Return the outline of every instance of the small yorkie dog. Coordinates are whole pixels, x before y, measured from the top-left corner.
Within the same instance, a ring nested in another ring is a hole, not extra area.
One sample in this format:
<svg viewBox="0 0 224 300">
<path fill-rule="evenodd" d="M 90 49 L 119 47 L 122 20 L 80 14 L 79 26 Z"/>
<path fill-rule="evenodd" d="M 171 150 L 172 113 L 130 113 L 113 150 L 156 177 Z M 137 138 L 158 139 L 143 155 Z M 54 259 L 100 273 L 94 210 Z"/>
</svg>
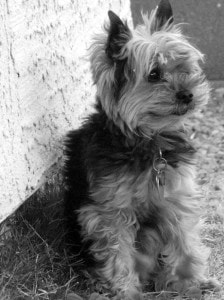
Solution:
<svg viewBox="0 0 224 300">
<path fill-rule="evenodd" d="M 186 119 L 193 111 L 206 103 L 209 97 L 209 86 L 200 66 L 204 56 L 181 34 L 180 25 L 174 24 L 172 10 L 168 0 L 162 0 L 150 16 L 143 15 L 144 24 L 137 26 L 134 31 L 114 13 L 109 11 L 109 22 L 103 34 L 96 36 L 91 48 L 90 60 L 93 79 L 97 89 L 96 96 L 96 111 L 90 115 L 80 129 L 72 131 L 67 135 L 65 173 L 67 184 L 65 211 L 70 230 L 70 243 L 78 247 L 88 265 L 94 272 L 112 291 L 127 299 L 141 299 L 141 283 L 147 280 L 153 281 L 155 290 L 183 291 L 193 283 L 214 289 L 217 285 L 215 281 L 205 279 L 207 252 L 200 240 L 199 231 L 199 195 L 195 181 L 195 150 L 188 138 L 185 126 Z"/>
</svg>

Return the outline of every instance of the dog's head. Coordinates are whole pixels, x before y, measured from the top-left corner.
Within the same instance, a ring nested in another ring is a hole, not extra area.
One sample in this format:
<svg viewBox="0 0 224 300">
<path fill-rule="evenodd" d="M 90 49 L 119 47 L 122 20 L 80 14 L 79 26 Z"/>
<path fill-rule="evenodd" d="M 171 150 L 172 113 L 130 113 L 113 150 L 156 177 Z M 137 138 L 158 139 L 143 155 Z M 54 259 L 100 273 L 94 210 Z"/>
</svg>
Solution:
<svg viewBox="0 0 224 300">
<path fill-rule="evenodd" d="M 181 127 L 186 116 L 196 108 L 207 102 L 209 95 L 209 87 L 199 63 L 204 61 L 202 53 L 192 45 L 182 33 L 179 25 L 174 25 L 172 9 L 168 0 L 161 0 L 160 3 L 150 16 L 143 15 L 144 24 L 138 25 L 134 31 L 115 14 L 110 10 L 108 14 L 110 22 L 106 29 L 106 34 L 97 36 L 92 46 L 92 50 L 90 59 L 94 82 L 97 86 L 97 95 L 108 117 L 118 125 L 124 133 L 131 132 L 139 135 L 150 136 L 156 132 L 174 130 Z"/>
</svg>

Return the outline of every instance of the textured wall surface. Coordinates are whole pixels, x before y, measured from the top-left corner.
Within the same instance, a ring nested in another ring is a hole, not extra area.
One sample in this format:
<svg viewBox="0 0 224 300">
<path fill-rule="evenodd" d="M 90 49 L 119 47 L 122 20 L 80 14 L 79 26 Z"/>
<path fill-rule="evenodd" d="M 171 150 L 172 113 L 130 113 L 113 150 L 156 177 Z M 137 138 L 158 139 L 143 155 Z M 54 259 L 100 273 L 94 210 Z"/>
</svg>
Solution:
<svg viewBox="0 0 224 300">
<path fill-rule="evenodd" d="M 187 35 L 191 37 L 192 42 L 197 45 L 202 52 L 206 54 L 206 72 L 209 79 L 214 80 L 224 80 L 224 0 L 170 0 L 173 8 L 175 18 L 175 22 L 188 23 L 183 26 Z M 158 4 L 159 0 L 131 0 L 131 7 L 134 24 L 141 22 L 141 10 L 145 12 L 150 11 Z"/>
<path fill-rule="evenodd" d="M 11 213 L 43 183 L 49 171 L 62 155 L 62 140 L 66 130 L 78 127 L 82 119 L 91 109 L 91 102 L 94 98 L 94 89 L 92 85 L 88 62 L 85 57 L 86 51 L 90 44 L 91 36 L 100 29 L 107 16 L 107 10 L 112 9 L 122 17 L 131 20 L 130 5 L 129 0 L 82 0 L 1 0 L 0 5 L 0 139 L 0 222 Z"/>
</svg>

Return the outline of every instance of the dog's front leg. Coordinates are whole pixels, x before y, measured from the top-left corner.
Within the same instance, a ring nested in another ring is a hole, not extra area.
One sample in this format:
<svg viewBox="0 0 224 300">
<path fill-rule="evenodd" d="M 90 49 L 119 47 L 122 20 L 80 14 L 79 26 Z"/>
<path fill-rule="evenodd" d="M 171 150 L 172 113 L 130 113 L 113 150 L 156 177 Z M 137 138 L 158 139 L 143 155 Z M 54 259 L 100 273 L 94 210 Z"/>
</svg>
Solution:
<svg viewBox="0 0 224 300">
<path fill-rule="evenodd" d="M 90 245 L 88 250 L 93 257 L 96 263 L 96 273 L 107 282 L 111 283 L 111 287 L 114 292 L 119 292 L 129 299 L 139 299 L 140 295 L 138 291 L 140 285 L 138 275 L 135 270 L 135 262 L 134 258 L 135 254 L 134 243 L 136 235 L 136 230 L 135 217 L 129 209 L 120 209 L 109 207 L 105 205 L 86 205 L 79 210 L 79 217 L 78 219 L 82 229 L 82 233 L 84 241 L 87 241 Z"/>
</svg>

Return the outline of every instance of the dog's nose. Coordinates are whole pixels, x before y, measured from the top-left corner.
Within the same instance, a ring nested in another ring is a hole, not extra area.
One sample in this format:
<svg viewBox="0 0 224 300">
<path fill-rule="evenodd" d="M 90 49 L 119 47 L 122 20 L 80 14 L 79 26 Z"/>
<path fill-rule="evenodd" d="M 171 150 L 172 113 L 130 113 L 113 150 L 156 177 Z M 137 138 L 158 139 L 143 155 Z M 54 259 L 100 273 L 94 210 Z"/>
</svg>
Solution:
<svg viewBox="0 0 224 300">
<path fill-rule="evenodd" d="M 189 92 L 185 91 L 180 91 L 176 93 L 176 98 L 182 102 L 186 104 L 190 103 L 193 99 L 193 94 Z"/>
</svg>

